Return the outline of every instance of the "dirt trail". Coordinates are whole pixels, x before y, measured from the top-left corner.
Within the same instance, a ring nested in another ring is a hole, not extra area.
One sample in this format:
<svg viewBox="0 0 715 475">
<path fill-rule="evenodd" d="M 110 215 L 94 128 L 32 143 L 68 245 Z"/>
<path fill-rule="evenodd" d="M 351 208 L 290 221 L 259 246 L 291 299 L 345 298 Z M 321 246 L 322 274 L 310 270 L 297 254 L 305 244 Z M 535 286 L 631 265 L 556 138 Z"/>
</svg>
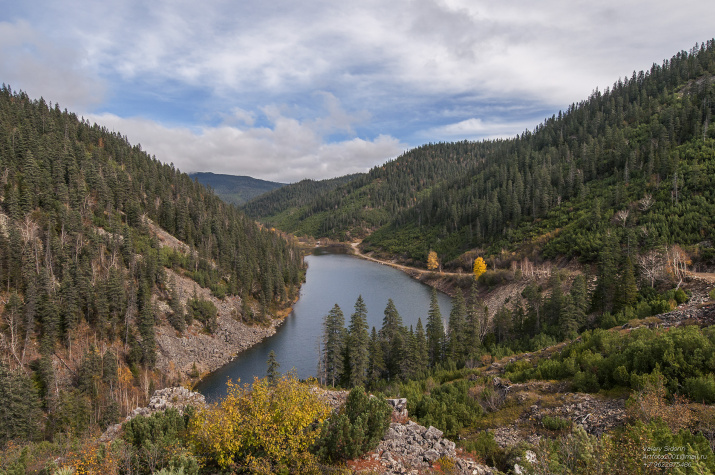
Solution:
<svg viewBox="0 0 715 475">
<path fill-rule="evenodd" d="M 715 273 L 707 273 L 691 272 L 686 273 L 690 276 L 702 279 L 703 280 L 713 283 L 715 283 Z"/>
<path fill-rule="evenodd" d="M 363 241 L 358 241 L 350 243 L 354 254 L 358 257 L 378 263 L 383 265 L 387 265 L 396 268 L 414 276 L 420 276 L 426 274 L 436 274 L 448 276 L 457 276 L 464 277 L 466 273 L 448 272 L 440 272 L 401 265 L 393 262 L 377 259 L 361 252 L 358 245 Z"/>
</svg>

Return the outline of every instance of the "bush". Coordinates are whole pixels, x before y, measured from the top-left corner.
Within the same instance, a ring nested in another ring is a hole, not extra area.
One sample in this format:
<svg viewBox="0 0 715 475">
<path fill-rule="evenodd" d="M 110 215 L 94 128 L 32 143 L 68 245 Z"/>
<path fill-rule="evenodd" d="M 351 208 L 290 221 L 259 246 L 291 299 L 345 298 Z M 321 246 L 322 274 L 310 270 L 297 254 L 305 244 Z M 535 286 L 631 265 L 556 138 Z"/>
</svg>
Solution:
<svg viewBox="0 0 715 475">
<path fill-rule="evenodd" d="M 264 378 L 242 386 L 229 382 L 227 396 L 219 402 L 197 412 L 189 424 L 189 436 L 197 455 L 203 456 L 207 463 L 212 463 L 223 469 L 234 467 L 248 470 L 253 473 L 301 472 L 314 465 L 315 459 L 308 451 L 319 437 L 321 425 L 330 413 L 330 408 L 320 401 L 309 385 L 300 382 L 289 372 L 273 383 Z"/>
<path fill-rule="evenodd" d="M 685 380 L 685 390 L 687 395 L 694 401 L 706 404 L 711 404 L 715 403 L 715 379 L 712 373 L 705 376 L 689 378 Z"/>
<path fill-rule="evenodd" d="M 334 415 L 323 424 L 320 437 L 315 443 L 314 452 L 325 461 L 333 463 L 358 457 L 366 452 L 375 448 L 389 427 L 392 409 L 383 398 L 369 397 L 361 386 L 351 390 L 346 403 L 340 413 Z"/>
<path fill-rule="evenodd" d="M 715 288 L 713 288 L 709 293 L 708 295 L 711 300 L 715 300 Z"/>
<path fill-rule="evenodd" d="M 546 415 L 542 419 L 542 424 L 546 429 L 554 431 L 560 431 L 571 427 L 571 420 L 565 419 L 558 417 L 554 417 Z"/>
<path fill-rule="evenodd" d="M 150 474 L 162 469 L 167 469 L 175 472 L 180 470 L 186 475 L 195 475 L 198 471 L 198 462 L 183 445 L 186 438 L 186 429 L 192 410 L 188 410 L 186 415 L 181 415 L 176 409 L 168 409 L 164 412 L 153 413 L 150 417 L 135 417 L 123 425 L 123 438 L 132 447 L 131 466 L 139 473 Z"/>
<path fill-rule="evenodd" d="M 474 453 L 490 466 L 494 466 L 501 465 L 505 457 L 505 453 L 503 449 L 501 449 L 495 440 L 491 431 L 481 431 L 475 441 L 469 441 L 463 444 L 466 450 Z"/>
<path fill-rule="evenodd" d="M 598 380 L 595 374 L 588 372 L 579 371 L 574 375 L 573 382 L 574 390 L 580 392 L 597 392 L 600 388 Z"/>
<path fill-rule="evenodd" d="M 187 306 L 191 317 L 196 319 L 203 323 L 207 331 L 213 333 L 218 328 L 217 317 L 218 310 L 212 302 L 208 300 L 199 299 L 197 296 L 188 300 L 187 301 Z"/>
</svg>

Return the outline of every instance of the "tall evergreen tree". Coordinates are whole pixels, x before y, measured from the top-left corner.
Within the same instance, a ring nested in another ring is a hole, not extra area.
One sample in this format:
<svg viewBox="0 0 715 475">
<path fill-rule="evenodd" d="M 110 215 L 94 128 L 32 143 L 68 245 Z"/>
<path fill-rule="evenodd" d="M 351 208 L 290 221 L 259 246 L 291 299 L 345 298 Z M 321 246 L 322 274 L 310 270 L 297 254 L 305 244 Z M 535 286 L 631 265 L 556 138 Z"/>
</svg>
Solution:
<svg viewBox="0 0 715 475">
<path fill-rule="evenodd" d="M 279 379 L 280 375 L 278 370 L 280 366 L 276 358 L 275 352 L 272 349 L 269 353 L 267 361 L 267 371 L 266 375 L 270 383 L 273 384 Z"/>
<path fill-rule="evenodd" d="M 323 325 L 323 363 L 325 378 L 326 382 L 334 386 L 340 381 L 344 366 L 345 334 L 345 321 L 343 313 L 337 302 L 325 317 Z"/>
<path fill-rule="evenodd" d="M 372 328 L 369 345 L 369 357 L 367 378 L 370 383 L 374 383 L 381 379 L 386 370 L 382 346 L 382 342 L 379 335 L 374 326 Z"/>
<path fill-rule="evenodd" d="M 415 334 L 415 365 L 419 370 L 427 368 L 429 362 L 429 358 L 427 340 L 424 328 L 420 317 L 418 319 Z"/>
<path fill-rule="evenodd" d="M 380 337 L 382 344 L 382 353 L 388 378 L 394 378 L 399 376 L 402 360 L 405 356 L 406 335 L 406 330 L 403 325 L 402 320 L 392 300 L 390 298 L 384 311 L 383 325 L 380 331 Z"/>
<path fill-rule="evenodd" d="M 445 340 L 444 324 L 442 318 L 438 303 L 437 292 L 433 287 L 431 294 L 430 303 L 426 327 L 430 366 L 434 366 L 443 361 L 443 351 Z"/>
<path fill-rule="evenodd" d="M 361 295 L 359 296 L 355 304 L 355 311 L 351 316 L 349 328 L 348 351 L 348 355 L 350 371 L 349 385 L 352 387 L 364 385 L 366 380 L 367 374 L 369 355 L 369 343 L 370 337 L 368 332 L 367 315 L 367 309 Z"/>
<path fill-rule="evenodd" d="M 456 295 L 453 300 L 453 304 L 450 313 L 448 325 L 448 333 L 447 356 L 453 361 L 461 361 L 465 357 L 464 353 L 466 326 L 466 304 L 461 289 L 457 289 Z"/>
</svg>

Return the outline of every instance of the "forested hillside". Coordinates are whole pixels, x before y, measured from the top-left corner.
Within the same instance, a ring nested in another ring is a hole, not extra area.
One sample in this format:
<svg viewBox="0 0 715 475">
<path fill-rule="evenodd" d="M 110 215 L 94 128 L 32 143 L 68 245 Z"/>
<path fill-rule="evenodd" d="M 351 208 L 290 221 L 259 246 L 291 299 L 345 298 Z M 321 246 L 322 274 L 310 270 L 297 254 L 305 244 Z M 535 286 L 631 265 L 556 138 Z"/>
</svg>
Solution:
<svg viewBox="0 0 715 475">
<path fill-rule="evenodd" d="M 596 91 L 587 99 L 548 119 L 531 132 L 526 132 L 516 139 L 480 143 L 490 154 L 490 159 L 476 165 L 466 173 L 441 184 L 369 239 L 373 246 L 422 260 L 431 247 L 447 260 L 470 248 L 485 248 L 488 254 L 498 254 L 503 247 L 509 250 L 543 251 L 544 256 L 577 256 L 588 263 L 596 260 L 613 226 L 620 228 L 632 247 L 648 250 L 662 244 L 699 245 L 691 250 L 705 260 L 713 259 L 712 239 L 715 222 L 715 129 L 711 122 L 715 109 L 715 44 L 711 42 L 678 54 L 670 60 L 617 82 L 604 92 Z"/>
<path fill-rule="evenodd" d="M 619 228 L 630 249 L 635 243 L 643 252 L 663 244 L 683 244 L 698 261 L 711 263 L 715 254 L 711 243 L 715 212 L 715 126 L 711 123 L 715 105 L 715 44 L 710 41 L 652 67 L 620 80 L 604 91 L 594 91 L 589 98 L 544 121 L 533 130 L 507 140 L 429 144 L 410 151 L 350 183 L 315 197 L 311 202 L 277 215 L 270 209 L 254 211 L 254 215 L 286 230 L 342 239 L 371 235 L 365 240 L 366 250 L 382 251 L 424 264 L 431 249 L 446 263 L 472 248 L 488 256 L 499 256 L 503 249 L 528 257 L 577 256 L 587 263 L 596 261 L 612 228 Z"/>
<path fill-rule="evenodd" d="M 249 201 L 259 196 L 286 185 L 280 183 L 257 179 L 247 176 L 239 176 L 223 174 L 217 174 L 209 172 L 197 172 L 189 175 L 192 179 L 196 179 L 202 184 L 212 189 L 223 201 L 240 206 Z"/>
<path fill-rule="evenodd" d="M 192 279 L 220 299 L 230 295 L 240 295 L 244 304 L 243 321 L 254 319 L 253 304 L 261 310 L 254 315 L 263 318 L 270 310 L 286 306 L 302 278 L 302 261 L 297 251 L 277 234 L 264 230 L 234 207 L 226 204 L 185 174 L 156 160 L 120 135 L 81 119 L 77 115 L 3 86 L 0 95 L 0 319 L 0 394 L 13 393 L 13 398 L 2 400 L 0 444 L 13 437 L 28 438 L 68 431 L 78 435 L 94 424 L 106 426 L 132 407 L 128 394 L 148 392 L 156 357 L 155 326 L 159 321 L 159 310 L 180 333 L 195 319 L 205 324 L 205 331 L 212 332 L 215 309 L 211 303 L 194 296 L 184 307 L 165 268 Z M 186 244 L 173 248 L 160 246 L 156 224 Z M 46 410 L 45 419 L 33 411 L 40 406 Z"/>
<path fill-rule="evenodd" d="M 412 206 L 425 190 L 446 179 L 462 174 L 475 162 L 483 159 L 478 145 L 464 141 L 456 144 L 429 144 L 413 150 L 382 166 L 375 167 L 366 174 L 362 174 L 342 185 L 322 190 L 309 183 L 296 194 L 302 198 L 294 205 L 292 200 L 277 200 L 275 205 L 271 202 L 280 194 L 289 192 L 289 188 L 272 193 L 246 205 L 247 213 L 283 230 L 301 235 L 342 239 L 361 237 L 376 229 L 389 223 L 398 211 Z"/>
<path fill-rule="evenodd" d="M 331 179 L 321 180 L 304 179 L 297 183 L 291 184 L 258 197 L 243 206 L 244 211 L 251 217 L 273 216 L 273 218 L 265 221 L 269 224 L 278 225 L 283 229 L 292 229 L 297 230 L 296 226 L 299 220 L 308 215 L 305 207 L 312 204 L 316 197 L 328 193 L 345 184 L 362 177 L 364 174 L 353 174 Z"/>
</svg>

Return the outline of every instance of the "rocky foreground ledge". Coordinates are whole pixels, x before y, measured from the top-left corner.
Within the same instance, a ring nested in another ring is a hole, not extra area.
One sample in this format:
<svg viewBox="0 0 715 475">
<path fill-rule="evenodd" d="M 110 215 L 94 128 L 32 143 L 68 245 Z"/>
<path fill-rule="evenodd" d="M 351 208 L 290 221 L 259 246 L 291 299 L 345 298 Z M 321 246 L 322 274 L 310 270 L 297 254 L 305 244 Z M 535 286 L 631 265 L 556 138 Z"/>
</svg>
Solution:
<svg viewBox="0 0 715 475">
<path fill-rule="evenodd" d="M 391 474 L 415 474 L 426 473 L 438 463 L 450 463 L 454 468 L 453 473 L 476 475 L 488 475 L 497 474 L 490 467 L 474 462 L 458 453 L 454 442 L 444 439 L 441 431 L 431 426 L 427 428 L 407 419 L 406 399 L 387 399 L 393 410 L 392 417 L 393 421 L 384 437 L 375 450 L 348 464 L 358 473 L 367 470 L 372 473 Z M 205 396 L 182 387 L 173 387 L 155 391 L 147 407 L 138 408 L 126 417 L 125 422 L 140 416 L 147 417 L 154 413 L 173 408 L 182 413 L 187 406 L 202 407 L 206 405 Z M 332 391 L 316 388 L 315 393 L 337 411 L 347 398 L 347 391 Z M 122 424 L 116 424 L 109 427 L 101 437 L 99 441 L 105 443 L 116 439 L 121 432 Z"/>
</svg>

